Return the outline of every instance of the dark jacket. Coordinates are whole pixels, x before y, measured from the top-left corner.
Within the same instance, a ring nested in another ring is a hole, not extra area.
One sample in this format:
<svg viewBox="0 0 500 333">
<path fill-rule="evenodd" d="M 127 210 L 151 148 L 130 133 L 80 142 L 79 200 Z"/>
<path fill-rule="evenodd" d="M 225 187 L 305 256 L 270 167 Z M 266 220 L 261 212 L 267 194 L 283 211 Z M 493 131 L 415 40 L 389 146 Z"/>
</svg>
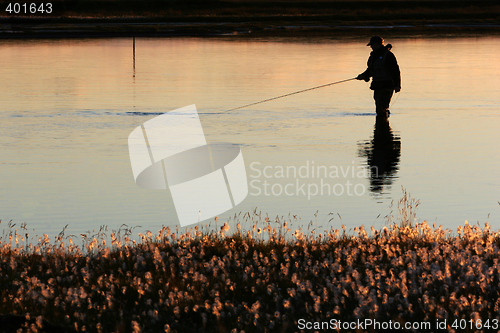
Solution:
<svg viewBox="0 0 500 333">
<path fill-rule="evenodd" d="M 368 67 L 361 75 L 365 81 L 369 81 L 370 76 L 373 78 L 370 89 L 374 90 L 379 89 L 388 89 L 401 88 L 401 83 L 400 70 L 394 54 L 390 51 L 393 45 L 389 44 L 376 50 L 371 52 L 367 63 Z"/>
</svg>

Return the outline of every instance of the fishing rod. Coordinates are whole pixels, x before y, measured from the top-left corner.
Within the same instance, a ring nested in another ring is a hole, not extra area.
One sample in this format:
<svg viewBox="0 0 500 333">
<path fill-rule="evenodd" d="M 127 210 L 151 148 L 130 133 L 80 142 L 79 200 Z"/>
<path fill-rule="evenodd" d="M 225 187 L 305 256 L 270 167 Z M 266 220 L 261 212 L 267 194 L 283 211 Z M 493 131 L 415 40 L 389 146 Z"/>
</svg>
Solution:
<svg viewBox="0 0 500 333">
<path fill-rule="evenodd" d="M 236 110 L 255 105 L 270 101 L 300 93 L 329 86 L 346 82 L 357 79 L 355 78 L 352 78 L 344 80 L 321 85 L 306 89 L 301 90 L 271 98 L 249 104 L 224 111 L 224 112 L 228 112 Z"/>
</svg>

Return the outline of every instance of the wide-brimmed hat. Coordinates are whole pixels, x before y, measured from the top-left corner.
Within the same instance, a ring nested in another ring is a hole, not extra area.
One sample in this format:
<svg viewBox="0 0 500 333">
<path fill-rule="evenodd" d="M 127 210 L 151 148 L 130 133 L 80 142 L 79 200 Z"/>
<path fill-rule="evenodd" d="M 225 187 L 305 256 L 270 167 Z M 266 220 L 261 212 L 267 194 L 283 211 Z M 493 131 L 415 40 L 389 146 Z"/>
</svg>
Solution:
<svg viewBox="0 0 500 333">
<path fill-rule="evenodd" d="M 383 45 L 384 41 L 380 36 L 372 36 L 368 44 L 366 45 L 369 46 L 374 44 L 379 45 L 377 44 Z"/>
</svg>

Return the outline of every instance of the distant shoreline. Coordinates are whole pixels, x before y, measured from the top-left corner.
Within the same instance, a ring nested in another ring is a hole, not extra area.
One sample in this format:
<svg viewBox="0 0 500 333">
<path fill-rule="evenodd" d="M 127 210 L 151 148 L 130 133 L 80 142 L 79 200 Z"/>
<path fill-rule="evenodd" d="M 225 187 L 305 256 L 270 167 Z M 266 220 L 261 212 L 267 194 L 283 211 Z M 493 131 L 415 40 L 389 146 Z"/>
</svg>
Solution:
<svg viewBox="0 0 500 333">
<path fill-rule="evenodd" d="M 420 35 L 429 35 L 500 34 L 500 23 L 461 23 L 453 22 L 385 25 L 368 22 L 350 22 L 350 24 L 337 24 L 320 21 L 283 21 L 254 22 L 250 21 L 240 22 L 187 21 L 169 22 L 141 21 L 140 19 L 133 22 L 121 19 L 86 19 L 57 20 L 46 22 L 29 19 L 20 19 L 13 23 L 7 23 L 0 18 L 0 39 L 37 38 L 91 38 L 114 37 L 206 37 L 229 36 L 256 37 L 339 37 L 357 35 L 381 34 L 395 36 Z"/>
<path fill-rule="evenodd" d="M 394 35 L 450 33 L 500 33 L 500 2 L 490 0 L 447 0 L 443 1 L 433 0 L 331 0 L 265 1 L 231 0 L 222 1 L 216 0 L 152 0 L 147 2 L 128 0 L 82 0 L 62 1 L 53 1 L 51 14 L 43 13 L 25 14 L 22 7 L 17 7 L 18 14 L 5 12 L 5 8 L 0 11 L 0 38 L 118 37 L 220 36 L 229 35 L 256 36 L 298 36 L 367 35 L 377 32 Z"/>
</svg>

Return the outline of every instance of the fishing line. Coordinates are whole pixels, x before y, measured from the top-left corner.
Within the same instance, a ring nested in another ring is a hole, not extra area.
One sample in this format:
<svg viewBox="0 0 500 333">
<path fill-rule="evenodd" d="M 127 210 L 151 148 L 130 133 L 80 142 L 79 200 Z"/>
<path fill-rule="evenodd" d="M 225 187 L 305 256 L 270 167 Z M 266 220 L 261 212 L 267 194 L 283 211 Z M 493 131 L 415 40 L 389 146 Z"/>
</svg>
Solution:
<svg viewBox="0 0 500 333">
<path fill-rule="evenodd" d="M 400 92 L 396 94 L 396 98 L 391 101 L 389 108 L 393 106 L 398 99 L 401 93 L 402 92 Z"/>
<path fill-rule="evenodd" d="M 346 82 L 357 79 L 355 78 L 351 78 L 349 79 L 343 80 L 326 84 L 306 89 L 301 90 L 271 98 L 256 102 L 245 105 L 228 110 L 222 112 L 227 112 L 236 110 L 255 105 L 270 101 L 300 93 L 329 86 Z"/>
</svg>

